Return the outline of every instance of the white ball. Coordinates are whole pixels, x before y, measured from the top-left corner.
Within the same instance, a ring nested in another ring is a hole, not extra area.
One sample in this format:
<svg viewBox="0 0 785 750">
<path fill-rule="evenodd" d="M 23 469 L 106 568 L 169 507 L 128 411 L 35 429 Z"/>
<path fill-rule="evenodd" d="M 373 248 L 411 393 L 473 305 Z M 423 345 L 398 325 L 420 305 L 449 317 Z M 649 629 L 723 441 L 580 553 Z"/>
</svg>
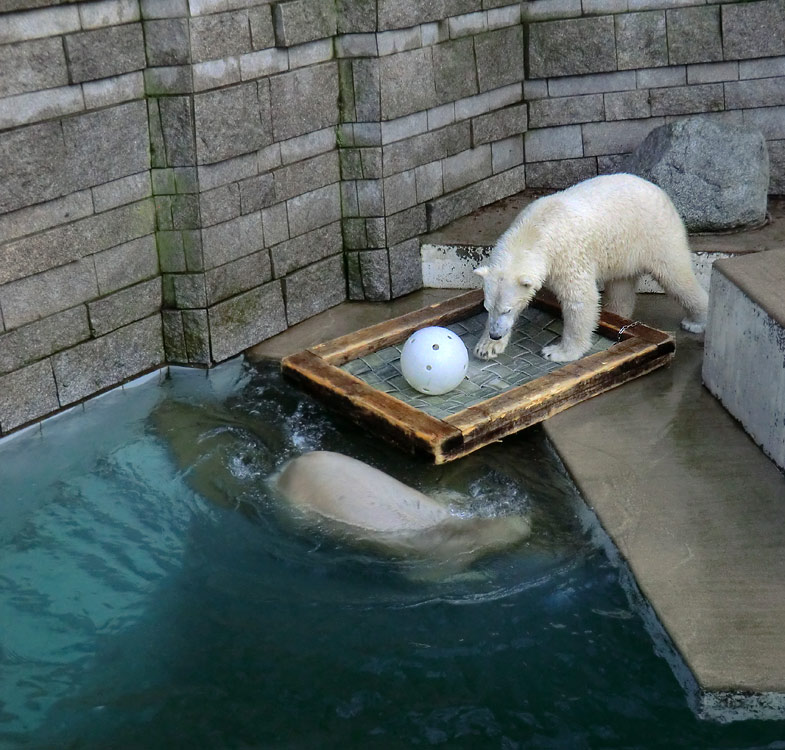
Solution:
<svg viewBox="0 0 785 750">
<path fill-rule="evenodd" d="M 430 326 L 415 332 L 407 340 L 402 348 L 400 360 L 402 373 L 407 382 L 418 391 L 430 395 L 438 395 L 448 392 L 460 384 L 468 371 L 468 352 L 465 345 L 457 334 L 444 327 Z"/>
</svg>

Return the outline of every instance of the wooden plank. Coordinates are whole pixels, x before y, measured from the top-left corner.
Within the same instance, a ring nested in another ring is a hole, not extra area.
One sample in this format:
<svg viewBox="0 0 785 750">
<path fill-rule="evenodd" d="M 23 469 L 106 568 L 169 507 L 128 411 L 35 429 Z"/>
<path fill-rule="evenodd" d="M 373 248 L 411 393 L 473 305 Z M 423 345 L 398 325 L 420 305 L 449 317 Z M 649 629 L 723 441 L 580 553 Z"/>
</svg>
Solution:
<svg viewBox="0 0 785 750">
<path fill-rule="evenodd" d="M 598 332 L 610 339 L 617 340 L 619 336 L 619 331 L 624 328 L 621 338 L 623 340 L 633 337 L 655 344 L 665 344 L 669 341 L 673 341 L 672 337 L 666 332 L 652 328 L 639 321 L 632 321 L 607 311 L 602 310 Z"/>
<path fill-rule="evenodd" d="M 613 347 L 615 351 L 612 357 L 607 356 L 605 351 L 596 353 L 586 358 L 565 364 L 564 366 L 520 386 L 512 388 L 482 402 L 469 407 L 452 415 L 445 420 L 467 434 L 476 429 L 491 419 L 496 419 L 510 411 L 537 405 L 577 386 L 584 379 L 598 372 L 611 370 L 613 366 L 627 359 L 633 359 L 639 356 L 640 345 L 633 341 L 625 341 Z"/>
<path fill-rule="evenodd" d="M 619 337 L 619 331 L 624 328 L 620 340 L 625 340 L 634 336 L 655 344 L 666 343 L 671 337 L 665 332 L 650 327 L 641 322 L 633 321 L 602 309 L 597 329 L 597 333 L 613 341 L 617 341 Z M 561 308 L 555 296 L 547 290 L 541 290 L 536 296 L 532 303 L 535 307 L 561 317 Z"/>
<path fill-rule="evenodd" d="M 560 402 L 571 398 L 571 394 L 580 394 L 585 383 L 607 384 L 606 390 L 621 380 L 623 374 L 634 371 L 636 362 L 644 363 L 649 360 L 673 353 L 673 347 L 659 346 L 631 338 L 620 343 L 607 350 L 570 363 L 559 369 L 447 417 L 444 421 L 460 429 L 466 441 L 475 439 L 475 434 L 490 433 L 496 431 L 498 422 L 510 419 L 519 419 L 524 411 L 536 410 L 555 402 Z M 567 406 L 578 402 L 573 398 Z"/>
<path fill-rule="evenodd" d="M 469 317 L 482 310 L 483 300 L 482 290 L 473 290 L 453 298 L 429 306 L 337 338 L 314 347 L 308 350 L 330 364 L 339 366 L 349 361 L 403 341 L 415 331 L 425 326 L 446 324 Z"/>
<path fill-rule="evenodd" d="M 466 437 L 463 443 L 454 443 L 447 447 L 439 463 L 448 462 L 464 456 L 501 439 L 540 422 L 576 404 L 614 388 L 630 380 L 644 375 L 669 363 L 674 356 L 673 352 L 658 355 L 648 360 L 635 360 L 626 367 L 625 371 L 612 379 L 603 377 L 599 375 L 585 380 L 569 394 L 561 398 L 552 399 L 537 406 L 530 405 L 516 413 L 509 413 L 506 420 L 493 423 L 492 428 Z"/>
<path fill-rule="evenodd" d="M 461 411 L 443 420 L 437 419 L 373 387 L 338 367 L 348 361 L 398 343 L 423 326 L 445 324 L 470 317 L 482 309 L 483 295 L 481 290 L 474 290 L 454 298 L 339 338 L 284 359 L 282 363 L 282 373 L 358 424 L 363 424 L 408 451 L 430 456 L 437 464 L 452 460 L 545 419 L 573 405 L 667 364 L 672 359 L 675 346 L 671 336 L 641 323 L 626 328 L 621 335 L 622 340 L 606 350 L 567 364 L 555 371 Z M 603 311 L 598 331 L 614 341 L 628 320 Z M 544 290 L 532 304 L 560 316 L 560 308 L 554 296 Z"/>
<path fill-rule="evenodd" d="M 389 395 L 370 386 L 358 378 L 326 362 L 312 352 L 305 351 L 285 358 L 281 364 L 283 375 L 321 399 L 324 403 L 360 424 L 367 424 L 373 429 L 382 432 L 386 437 L 407 450 L 431 455 L 438 463 L 444 450 L 456 442 L 462 442 L 463 438 L 459 430 Z"/>
</svg>

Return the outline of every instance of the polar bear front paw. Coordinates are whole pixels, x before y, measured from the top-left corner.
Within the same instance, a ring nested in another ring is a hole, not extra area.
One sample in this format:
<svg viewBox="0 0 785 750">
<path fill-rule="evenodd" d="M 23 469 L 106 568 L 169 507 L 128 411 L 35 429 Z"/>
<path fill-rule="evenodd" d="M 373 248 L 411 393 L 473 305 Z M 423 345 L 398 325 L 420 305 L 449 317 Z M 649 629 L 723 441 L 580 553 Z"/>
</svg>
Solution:
<svg viewBox="0 0 785 750">
<path fill-rule="evenodd" d="M 562 343 L 545 346 L 541 352 L 541 356 L 548 360 L 556 362 L 566 362 L 578 359 L 584 354 L 585 350 L 578 347 L 565 347 Z"/>
<path fill-rule="evenodd" d="M 508 342 L 506 338 L 495 340 L 490 339 L 490 337 L 486 336 L 479 340 L 474 350 L 474 354 L 478 359 L 487 360 L 495 358 L 504 351 Z"/>
</svg>

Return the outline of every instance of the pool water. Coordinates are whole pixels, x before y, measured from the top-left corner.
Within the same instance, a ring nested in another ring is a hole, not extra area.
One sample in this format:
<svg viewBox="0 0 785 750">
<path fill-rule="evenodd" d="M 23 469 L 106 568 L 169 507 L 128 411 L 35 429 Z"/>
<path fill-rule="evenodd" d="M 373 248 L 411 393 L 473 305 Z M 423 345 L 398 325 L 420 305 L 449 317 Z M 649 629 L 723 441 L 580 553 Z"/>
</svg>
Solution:
<svg viewBox="0 0 785 750">
<path fill-rule="evenodd" d="M 379 444 L 373 436 L 330 414 L 281 380 L 273 366 L 255 369 L 236 359 L 209 373 L 172 369 L 167 379 L 115 391 L 0 446 L 0 748 L 398 748 L 417 745 L 456 748 L 785 748 L 785 722 L 709 723 L 694 717 L 682 689 L 627 598 L 617 570 L 584 527 L 581 500 L 538 428 L 443 467 L 430 466 Z M 480 561 L 463 574 L 431 579 L 411 562 L 378 558 L 325 535 L 297 533 L 281 522 L 267 479 L 289 458 L 314 449 L 337 450 L 365 461 L 426 492 L 452 492 L 473 513 L 527 513 L 533 536 L 514 550 Z"/>
</svg>

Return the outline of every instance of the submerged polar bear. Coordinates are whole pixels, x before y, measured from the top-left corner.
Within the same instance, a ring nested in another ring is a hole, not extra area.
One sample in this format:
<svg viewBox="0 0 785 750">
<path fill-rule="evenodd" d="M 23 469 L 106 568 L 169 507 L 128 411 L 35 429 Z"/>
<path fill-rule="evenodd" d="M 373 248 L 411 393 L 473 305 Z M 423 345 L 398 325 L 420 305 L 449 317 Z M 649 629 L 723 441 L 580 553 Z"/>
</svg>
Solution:
<svg viewBox="0 0 785 750">
<path fill-rule="evenodd" d="M 474 352 L 481 359 L 492 359 L 506 349 L 515 320 L 543 285 L 555 293 L 562 307 L 564 330 L 562 340 L 541 350 L 546 360 L 569 361 L 582 357 L 591 346 L 591 336 L 598 323 L 600 308 L 598 283 L 604 283 L 604 308 L 626 318 L 633 315 L 637 277 L 649 272 L 683 307 L 687 315 L 681 325 L 690 332 L 701 332 L 705 326 L 709 296 L 694 277 L 685 226 L 666 192 L 644 179 L 627 173 L 594 177 L 561 192 L 538 199 L 524 209 L 497 242 L 487 264 L 474 270 L 484 281 L 485 306 L 488 312 L 488 324 Z"/>
<path fill-rule="evenodd" d="M 288 507 L 290 520 L 305 528 L 315 527 L 336 537 L 392 555 L 427 560 L 446 569 L 460 570 L 479 558 L 515 546 L 530 535 L 529 521 L 521 516 L 479 516 L 452 511 L 446 502 L 429 496 L 354 458 L 329 451 L 314 451 L 290 460 L 276 477 L 274 486 Z"/>
</svg>

